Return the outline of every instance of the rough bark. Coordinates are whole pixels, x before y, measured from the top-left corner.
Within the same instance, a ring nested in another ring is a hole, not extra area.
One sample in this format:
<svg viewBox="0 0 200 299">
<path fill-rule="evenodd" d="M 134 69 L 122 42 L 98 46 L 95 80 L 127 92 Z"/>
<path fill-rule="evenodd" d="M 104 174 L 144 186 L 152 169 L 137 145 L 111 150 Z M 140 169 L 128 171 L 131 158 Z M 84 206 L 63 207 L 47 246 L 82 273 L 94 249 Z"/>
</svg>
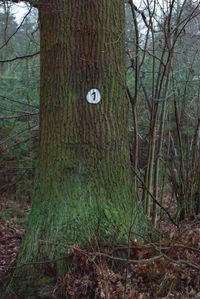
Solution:
<svg viewBox="0 0 200 299">
<path fill-rule="evenodd" d="M 36 193 L 33 202 L 26 233 L 18 260 L 19 264 L 43 260 L 47 261 L 56 260 L 56 262 L 39 264 L 36 270 L 38 278 L 56 266 L 58 273 L 62 273 L 65 259 L 57 261 L 67 254 L 67 244 L 73 244 L 77 242 L 83 246 L 89 242 L 97 243 L 126 242 L 131 228 L 131 236 L 135 237 L 134 232 L 144 232 L 147 227 L 143 214 L 133 195 L 129 153 L 127 115 L 128 117 L 128 103 L 126 96 L 124 23 L 124 3 L 120 0 L 55 0 L 39 7 L 39 16 L 41 40 L 41 82 L 40 105 L 40 140 L 39 173 L 36 183 Z M 100 91 L 102 99 L 98 104 L 91 104 L 86 101 L 86 94 L 92 88 L 96 88 Z M 31 275 L 28 279 L 33 281 L 35 265 L 31 267 L 23 267 L 15 271 L 14 280 L 23 280 L 28 270 Z"/>
</svg>

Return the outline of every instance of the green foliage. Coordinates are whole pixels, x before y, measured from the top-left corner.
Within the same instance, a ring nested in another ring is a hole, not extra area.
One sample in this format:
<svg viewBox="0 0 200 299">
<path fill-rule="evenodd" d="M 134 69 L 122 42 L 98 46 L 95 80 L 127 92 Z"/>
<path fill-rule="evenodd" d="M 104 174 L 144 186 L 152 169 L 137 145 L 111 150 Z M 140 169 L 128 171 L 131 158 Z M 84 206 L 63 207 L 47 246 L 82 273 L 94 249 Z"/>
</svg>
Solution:
<svg viewBox="0 0 200 299">
<path fill-rule="evenodd" d="M 18 61 L 18 60 L 11 63 L 4 63 L 0 64 L 0 107 L 1 111 L 0 116 L 0 133 L 1 169 L 0 174 L 1 192 L 8 191 L 14 192 L 18 199 L 31 197 L 32 191 L 32 184 L 35 162 L 37 154 L 36 150 L 37 146 L 38 115 L 39 97 L 39 60 L 37 56 L 35 58 Z M 23 56 L 37 51 L 39 43 L 39 33 L 36 29 L 35 17 L 34 14 L 30 15 L 18 29 L 19 24 L 15 20 L 11 13 L 2 11 L 0 14 L 0 48 L 0 60 L 12 58 L 18 56 Z M 5 40 L 14 35 L 4 47 Z"/>
</svg>

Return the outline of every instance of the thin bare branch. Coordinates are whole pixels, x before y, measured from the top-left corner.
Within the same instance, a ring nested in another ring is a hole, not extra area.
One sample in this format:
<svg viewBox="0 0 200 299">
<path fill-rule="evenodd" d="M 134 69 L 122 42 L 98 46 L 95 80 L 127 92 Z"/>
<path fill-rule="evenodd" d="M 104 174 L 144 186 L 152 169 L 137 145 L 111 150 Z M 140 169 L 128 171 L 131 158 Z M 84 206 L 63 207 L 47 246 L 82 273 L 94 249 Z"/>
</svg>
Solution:
<svg viewBox="0 0 200 299">
<path fill-rule="evenodd" d="M 22 56 L 18 56 L 10 59 L 4 60 L 0 60 L 0 63 L 5 63 L 12 62 L 18 60 L 26 59 L 27 58 L 31 58 L 38 55 L 39 53 L 40 55 L 40 51 L 39 51 L 37 52 L 36 52 L 32 54 Z"/>
</svg>

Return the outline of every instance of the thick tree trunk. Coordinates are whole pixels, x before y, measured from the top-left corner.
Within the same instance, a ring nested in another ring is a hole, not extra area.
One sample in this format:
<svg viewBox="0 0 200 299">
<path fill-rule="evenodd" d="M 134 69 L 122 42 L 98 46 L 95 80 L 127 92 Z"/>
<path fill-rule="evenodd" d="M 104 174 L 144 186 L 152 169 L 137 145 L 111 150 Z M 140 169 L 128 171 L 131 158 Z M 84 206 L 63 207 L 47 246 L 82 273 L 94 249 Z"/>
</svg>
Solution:
<svg viewBox="0 0 200 299">
<path fill-rule="evenodd" d="M 128 102 L 126 98 L 125 53 L 124 3 L 120 0 L 55 0 L 39 8 L 39 15 L 41 38 L 41 50 L 40 143 L 39 174 L 36 184 L 37 188 L 30 215 L 26 235 L 19 255 L 19 263 L 25 263 L 44 260 L 48 261 L 57 259 L 67 254 L 67 244 L 73 244 L 77 242 L 83 246 L 89 242 L 101 243 L 122 242 L 127 240 L 129 231 L 143 232 L 147 227 L 143 213 L 133 198 L 129 152 L 127 119 L 128 113 Z M 99 89 L 101 96 L 101 101 L 96 104 L 89 103 L 86 99 L 87 92 L 92 88 Z M 57 270 L 62 272 L 63 261 L 45 264 L 40 264 L 39 273 L 43 276 L 46 266 L 57 266 Z M 20 276 L 27 274 L 26 267 L 14 273 Z"/>
</svg>

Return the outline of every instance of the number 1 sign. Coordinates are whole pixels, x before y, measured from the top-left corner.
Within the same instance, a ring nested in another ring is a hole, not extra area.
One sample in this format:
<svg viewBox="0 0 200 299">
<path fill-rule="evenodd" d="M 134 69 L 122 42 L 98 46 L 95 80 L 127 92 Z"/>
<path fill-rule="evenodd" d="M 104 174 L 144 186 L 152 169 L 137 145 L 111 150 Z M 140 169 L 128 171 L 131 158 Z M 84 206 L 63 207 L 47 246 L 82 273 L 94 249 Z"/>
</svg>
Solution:
<svg viewBox="0 0 200 299">
<path fill-rule="evenodd" d="M 92 89 L 87 93 L 86 97 L 86 101 L 87 99 L 88 103 L 93 104 L 98 104 L 101 100 L 101 95 L 99 90 L 97 89 Z"/>
</svg>

